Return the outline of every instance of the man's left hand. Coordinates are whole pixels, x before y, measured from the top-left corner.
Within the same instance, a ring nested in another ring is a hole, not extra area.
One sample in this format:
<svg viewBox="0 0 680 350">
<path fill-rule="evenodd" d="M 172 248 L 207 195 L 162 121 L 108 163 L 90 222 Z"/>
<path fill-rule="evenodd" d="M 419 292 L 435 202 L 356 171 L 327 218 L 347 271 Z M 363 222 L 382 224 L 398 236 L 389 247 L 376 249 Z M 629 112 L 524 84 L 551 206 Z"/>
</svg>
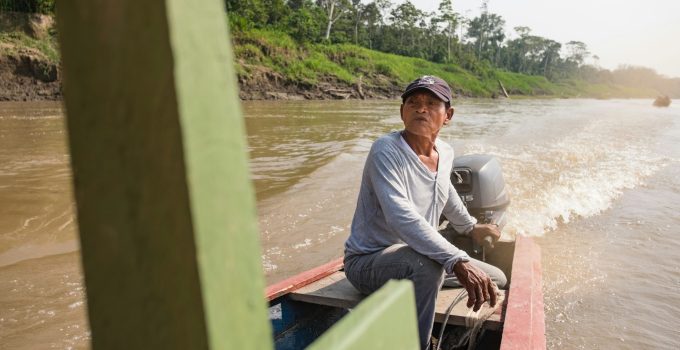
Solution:
<svg viewBox="0 0 680 350">
<path fill-rule="evenodd" d="M 497 300 L 497 286 L 486 273 L 471 263 L 466 261 L 458 261 L 453 267 L 453 271 L 461 285 L 465 288 L 468 293 L 468 301 L 467 306 L 468 308 L 473 307 L 473 311 L 478 311 L 482 305 L 484 303 L 488 301 L 491 307 L 495 307 Z"/>
</svg>

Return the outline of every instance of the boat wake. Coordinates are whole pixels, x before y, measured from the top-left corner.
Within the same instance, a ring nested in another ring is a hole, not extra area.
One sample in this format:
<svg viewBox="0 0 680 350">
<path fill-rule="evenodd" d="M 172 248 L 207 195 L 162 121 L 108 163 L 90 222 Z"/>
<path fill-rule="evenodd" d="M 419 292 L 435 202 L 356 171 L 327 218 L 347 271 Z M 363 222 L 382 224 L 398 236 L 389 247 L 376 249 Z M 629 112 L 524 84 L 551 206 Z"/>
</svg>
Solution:
<svg viewBox="0 0 680 350">
<path fill-rule="evenodd" d="M 627 123 L 617 125 L 607 120 L 592 120 L 574 132 L 564 132 L 561 137 L 536 138 L 532 143 L 475 143 L 465 145 L 465 153 L 487 153 L 499 157 L 503 163 L 505 179 L 509 186 L 512 202 L 507 218 L 508 222 L 503 234 L 511 236 L 517 235 L 540 236 L 576 218 L 596 215 L 611 207 L 613 201 L 619 197 L 624 190 L 631 189 L 644 184 L 644 180 L 669 163 L 672 159 L 655 153 L 649 145 L 649 140 L 636 134 L 645 132 Z"/>
</svg>

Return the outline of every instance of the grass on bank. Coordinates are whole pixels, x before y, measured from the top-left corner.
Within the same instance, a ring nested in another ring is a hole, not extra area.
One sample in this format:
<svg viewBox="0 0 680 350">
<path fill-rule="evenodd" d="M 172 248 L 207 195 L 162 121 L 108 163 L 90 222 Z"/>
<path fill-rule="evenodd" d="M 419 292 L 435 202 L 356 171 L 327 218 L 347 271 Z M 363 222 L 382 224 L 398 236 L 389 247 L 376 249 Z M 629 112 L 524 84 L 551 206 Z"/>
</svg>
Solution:
<svg viewBox="0 0 680 350">
<path fill-rule="evenodd" d="M 50 35 L 42 39 L 36 39 L 22 32 L 16 31 L 12 31 L 10 32 L 0 32 L 0 54 L 18 54 L 27 49 L 33 53 L 37 53 L 43 56 L 49 63 L 58 64 L 60 60 L 59 51 L 56 36 Z"/>
<path fill-rule="evenodd" d="M 500 94 L 500 80 L 510 95 L 564 97 L 589 97 L 600 98 L 623 97 L 647 97 L 657 95 L 656 91 L 631 87 L 605 84 L 592 84 L 582 80 L 572 79 L 553 83 L 542 76 L 528 75 L 493 69 L 488 69 L 479 74 L 466 70 L 455 64 L 440 64 L 417 58 L 401 56 L 376 51 L 350 44 L 300 44 L 284 33 L 271 30 L 254 29 L 233 34 L 237 74 L 246 80 L 259 70 L 266 69 L 279 75 L 288 81 L 300 85 L 313 86 L 322 81 L 337 81 L 349 85 L 356 84 L 361 76 L 363 86 L 390 89 L 401 88 L 410 81 L 425 74 L 437 75 L 449 82 L 452 88 L 458 95 L 480 97 L 492 97 Z"/>
</svg>

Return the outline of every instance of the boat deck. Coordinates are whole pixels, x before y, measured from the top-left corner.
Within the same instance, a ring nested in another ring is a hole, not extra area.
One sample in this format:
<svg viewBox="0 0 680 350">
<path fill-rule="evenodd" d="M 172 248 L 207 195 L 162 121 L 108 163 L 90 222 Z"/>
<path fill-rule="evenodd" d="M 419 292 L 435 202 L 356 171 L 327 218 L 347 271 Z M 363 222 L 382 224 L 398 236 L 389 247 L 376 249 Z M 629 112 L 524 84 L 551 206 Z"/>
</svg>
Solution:
<svg viewBox="0 0 680 350">
<path fill-rule="evenodd" d="M 293 300 L 314 304 L 350 309 L 356 306 L 365 296 L 356 290 L 346 278 L 343 271 L 338 271 L 317 281 L 290 292 L 289 297 Z M 446 324 L 462 326 L 466 325 L 466 318 L 472 316 L 477 317 L 481 314 L 486 314 L 489 308 L 489 304 L 484 304 L 476 314 L 466 307 L 467 296 L 454 307 Z M 435 321 L 440 323 L 444 321 L 446 310 L 450 304 L 464 289 L 460 288 L 445 288 L 440 291 L 435 308 Z M 498 301 L 499 305 L 491 316 L 484 322 L 483 327 L 492 330 L 497 330 L 502 328 L 505 305 L 506 290 L 502 290 Z"/>
</svg>

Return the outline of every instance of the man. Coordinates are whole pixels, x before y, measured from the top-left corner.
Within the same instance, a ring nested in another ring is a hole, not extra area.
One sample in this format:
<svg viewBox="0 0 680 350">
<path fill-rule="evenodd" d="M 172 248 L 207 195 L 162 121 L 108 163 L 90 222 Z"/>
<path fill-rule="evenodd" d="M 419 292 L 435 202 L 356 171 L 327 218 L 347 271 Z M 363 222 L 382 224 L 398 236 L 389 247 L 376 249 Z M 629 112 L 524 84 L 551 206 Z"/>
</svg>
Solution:
<svg viewBox="0 0 680 350">
<path fill-rule="evenodd" d="M 441 128 L 450 123 L 454 110 L 451 106 L 451 90 L 446 82 L 435 76 L 423 76 L 409 84 L 402 95 L 401 118 L 404 124 L 404 130 L 388 134 L 375 141 L 366 160 L 358 201 L 351 228 L 351 233 L 345 245 L 345 272 L 348 279 L 361 293 L 370 294 L 391 279 L 408 279 L 414 283 L 420 342 L 421 348 L 426 349 L 429 345 L 434 319 L 436 297 L 446 277 L 450 277 L 448 281 L 465 287 L 469 295 L 467 306 L 476 311 L 487 301 L 495 307 L 497 288 L 489 274 L 501 288 L 506 284 L 506 278 L 499 269 L 469 257 L 465 252 L 455 247 L 439 234 L 437 229 L 442 212 L 458 232 L 470 235 L 480 243 L 487 235 L 498 240 L 500 233 L 496 226 L 477 224 L 476 219 L 470 216 L 449 180 L 454 156 L 452 147 L 437 138 Z"/>
</svg>

